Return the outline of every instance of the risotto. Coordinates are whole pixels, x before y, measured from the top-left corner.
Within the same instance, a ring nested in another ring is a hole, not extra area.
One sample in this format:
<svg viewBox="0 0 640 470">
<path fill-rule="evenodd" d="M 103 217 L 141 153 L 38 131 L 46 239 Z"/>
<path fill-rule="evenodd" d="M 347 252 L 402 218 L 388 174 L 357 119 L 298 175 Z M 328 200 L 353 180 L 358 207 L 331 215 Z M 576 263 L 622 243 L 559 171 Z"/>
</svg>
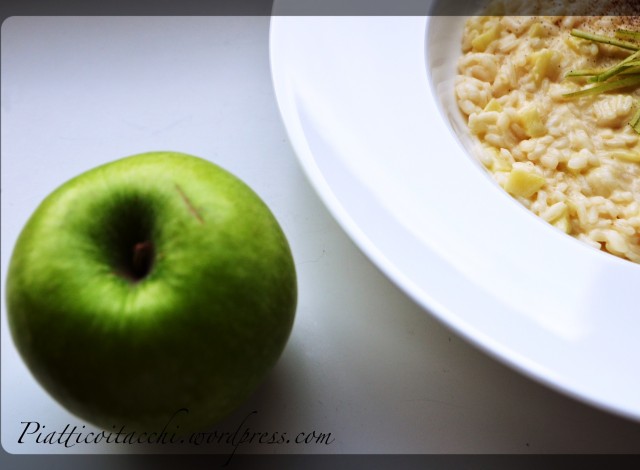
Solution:
<svg viewBox="0 0 640 470">
<path fill-rule="evenodd" d="M 640 264 L 640 134 L 631 124 L 640 106 L 640 89 L 633 80 L 628 86 L 599 93 L 571 93 L 590 88 L 589 76 L 615 65 L 631 55 L 634 50 L 591 40 L 571 34 L 577 30 L 594 35 L 614 37 L 616 30 L 640 31 L 640 17 L 606 16 L 476 16 L 467 20 L 462 40 L 462 49 L 455 89 L 457 103 L 465 117 L 477 148 L 475 153 L 500 186 L 531 211 L 559 229 L 599 249 Z M 626 42 L 640 46 L 639 38 L 632 37 Z"/>
</svg>

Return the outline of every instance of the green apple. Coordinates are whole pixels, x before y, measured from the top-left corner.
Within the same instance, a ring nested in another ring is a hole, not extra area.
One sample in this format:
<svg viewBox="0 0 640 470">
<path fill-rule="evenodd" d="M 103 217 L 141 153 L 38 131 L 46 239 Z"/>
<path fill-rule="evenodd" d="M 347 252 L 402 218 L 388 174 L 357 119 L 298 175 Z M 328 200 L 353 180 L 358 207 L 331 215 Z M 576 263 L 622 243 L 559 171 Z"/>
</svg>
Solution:
<svg viewBox="0 0 640 470">
<path fill-rule="evenodd" d="M 154 152 L 128 157 L 97 167 L 68 181 L 49 195 L 33 213 L 20 235 L 11 258 L 7 280 L 8 323 L 17 348 L 36 380 L 63 406 L 84 420 L 106 429 L 124 425 L 131 429 L 160 429 L 182 408 L 177 424 L 182 431 L 204 429 L 228 415 L 252 394 L 281 355 L 293 325 L 297 295 L 295 267 L 287 239 L 267 205 L 244 183 L 215 164 L 193 156 L 170 152 Z"/>
</svg>

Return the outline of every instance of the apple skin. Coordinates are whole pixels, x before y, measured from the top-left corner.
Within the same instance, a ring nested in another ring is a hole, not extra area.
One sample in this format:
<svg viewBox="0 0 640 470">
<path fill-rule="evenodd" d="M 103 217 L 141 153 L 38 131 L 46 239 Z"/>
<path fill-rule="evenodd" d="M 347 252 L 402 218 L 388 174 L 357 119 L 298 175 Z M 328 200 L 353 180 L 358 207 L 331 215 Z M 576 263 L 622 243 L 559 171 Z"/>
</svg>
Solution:
<svg viewBox="0 0 640 470">
<path fill-rule="evenodd" d="M 297 298 L 295 265 L 286 237 L 265 203 L 242 181 L 211 162 L 193 156 L 172 152 L 148 152 L 107 163 L 72 179 L 51 193 L 33 213 L 20 235 L 13 252 L 7 278 L 7 302 L 9 326 L 16 347 L 35 378 L 62 406 L 86 421 L 107 430 L 126 425 L 127 429 L 158 430 L 171 421 L 182 432 L 206 429 L 228 415 L 252 394 L 281 355 L 293 327 Z M 152 246 L 136 262 L 136 246 L 142 242 Z M 174 416 L 183 407 L 189 412 Z"/>
</svg>

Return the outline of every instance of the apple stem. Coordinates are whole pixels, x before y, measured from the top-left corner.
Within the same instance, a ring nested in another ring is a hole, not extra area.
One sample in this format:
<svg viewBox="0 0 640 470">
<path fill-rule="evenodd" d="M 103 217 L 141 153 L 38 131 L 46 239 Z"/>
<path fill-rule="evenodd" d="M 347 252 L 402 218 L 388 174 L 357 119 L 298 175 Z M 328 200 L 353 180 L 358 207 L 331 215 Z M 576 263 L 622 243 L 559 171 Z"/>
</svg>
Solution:
<svg viewBox="0 0 640 470">
<path fill-rule="evenodd" d="M 145 241 L 136 243 L 133 248 L 133 262 L 132 266 L 133 270 L 133 275 L 136 280 L 139 280 L 145 277 L 150 271 L 153 261 L 153 244 L 149 241 Z"/>
</svg>

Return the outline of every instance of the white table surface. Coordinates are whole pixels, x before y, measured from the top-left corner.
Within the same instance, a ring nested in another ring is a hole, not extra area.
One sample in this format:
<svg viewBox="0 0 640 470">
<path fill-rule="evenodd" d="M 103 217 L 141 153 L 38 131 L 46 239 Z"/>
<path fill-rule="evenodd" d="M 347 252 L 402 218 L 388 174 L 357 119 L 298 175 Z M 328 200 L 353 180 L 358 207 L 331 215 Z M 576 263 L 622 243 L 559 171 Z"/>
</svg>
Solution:
<svg viewBox="0 0 640 470">
<path fill-rule="evenodd" d="M 10 453 L 121 453 L 117 446 L 79 446 L 72 449 L 17 442 L 24 421 L 37 420 L 51 429 L 83 422 L 65 412 L 35 383 L 17 355 L 7 329 L 4 289 L 8 260 L 19 231 L 39 202 L 58 185 L 86 169 L 116 158 L 151 150 L 176 150 L 207 158 L 230 170 L 254 188 L 271 207 L 290 241 L 298 271 L 299 301 L 294 331 L 279 363 L 250 400 L 215 429 L 232 432 L 241 425 L 259 431 L 331 433 L 331 444 L 242 445 L 240 453 L 611 453 L 640 451 L 640 424 L 595 409 L 549 389 L 509 369 L 461 339 L 412 302 L 374 267 L 330 216 L 301 172 L 280 118 L 272 89 L 268 56 L 269 17 L 78 17 L 13 17 L 2 24 L 1 103 L 2 351 L 2 447 Z M 229 448 L 204 446 L 181 448 L 179 452 L 226 452 Z"/>
</svg>

